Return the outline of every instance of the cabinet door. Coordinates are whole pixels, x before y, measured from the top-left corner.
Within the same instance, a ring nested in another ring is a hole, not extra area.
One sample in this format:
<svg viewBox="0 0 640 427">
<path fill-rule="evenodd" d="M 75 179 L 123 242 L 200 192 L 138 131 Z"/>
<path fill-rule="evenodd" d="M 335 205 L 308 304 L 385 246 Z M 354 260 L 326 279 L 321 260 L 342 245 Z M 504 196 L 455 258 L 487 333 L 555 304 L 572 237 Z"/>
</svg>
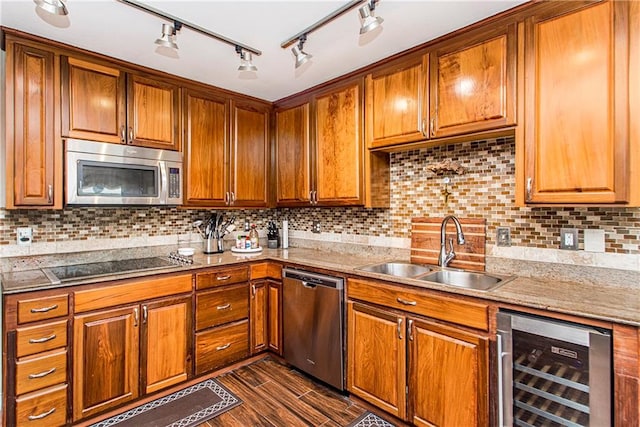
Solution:
<svg viewBox="0 0 640 427">
<path fill-rule="evenodd" d="M 573 2 L 553 4 L 526 20 L 524 26 L 525 37 L 523 53 L 524 69 L 524 154 L 517 166 L 525 171 L 520 180 L 519 192 L 526 203 L 614 203 L 628 201 L 629 145 L 629 80 L 628 71 L 629 49 L 629 23 L 628 10 L 631 2 L 603 1 L 576 9 Z"/>
<path fill-rule="evenodd" d="M 57 57 L 51 52 L 22 44 L 7 43 L 7 86 L 6 90 L 7 98 L 7 207 L 62 207 L 62 183 L 61 179 L 62 161 L 62 149 L 58 139 L 55 102 L 58 91 L 56 81 Z"/>
<path fill-rule="evenodd" d="M 367 147 L 374 148 L 422 140 L 427 138 L 426 127 L 428 120 L 428 106 L 426 90 L 426 80 L 428 76 L 428 57 L 420 56 L 409 60 L 405 59 L 400 63 L 370 74 L 366 78 L 366 119 L 365 117 Z"/>
<path fill-rule="evenodd" d="M 128 130 L 128 143 L 139 146 L 175 150 L 181 150 L 178 130 L 179 120 L 179 91 L 178 86 L 172 84 L 146 78 L 131 74 L 127 76 L 128 82 L 127 102 L 128 106 L 127 120 Z"/>
<path fill-rule="evenodd" d="M 117 406 L 138 397 L 139 337 L 139 307 L 136 305 L 113 310 L 108 310 L 74 317 L 73 398 L 73 417 L 75 421 Z"/>
<path fill-rule="evenodd" d="M 238 207 L 266 207 L 268 202 L 268 188 L 269 132 L 269 107 L 263 104 L 238 102 L 232 102 L 232 129 L 231 170 L 230 205 Z"/>
<path fill-rule="evenodd" d="M 408 331 L 409 343 L 409 377 L 410 419 L 416 426 L 437 426 L 441 427 L 484 426 L 489 424 L 488 385 L 488 350 L 487 339 L 455 328 L 419 320 L 409 319 Z"/>
<path fill-rule="evenodd" d="M 190 296 L 177 299 L 170 299 L 142 305 L 142 329 L 141 352 L 142 394 L 148 394 L 186 380 L 191 372 L 191 338 L 193 334 L 191 316 L 192 299 Z"/>
<path fill-rule="evenodd" d="M 267 282 L 264 280 L 251 281 L 250 310 L 250 349 L 252 354 L 258 353 L 267 349 L 268 341 L 268 310 L 269 296 Z"/>
<path fill-rule="evenodd" d="M 436 46 L 430 53 L 430 136 L 434 138 L 499 128 L 515 124 L 516 74 L 516 24 L 507 27 L 493 28 L 489 31 L 484 30 L 476 35 L 466 34 Z"/>
<path fill-rule="evenodd" d="M 125 91 L 126 93 L 125 72 L 119 69 L 70 57 L 62 57 L 62 136 L 114 143 L 126 143 L 125 123 L 126 119 Z"/>
<path fill-rule="evenodd" d="M 184 93 L 184 136 L 185 144 L 184 151 L 185 173 L 185 204 L 191 206 L 223 206 L 227 205 L 228 179 L 227 167 L 229 155 L 228 133 L 229 119 L 229 100 L 188 89 Z"/>
<path fill-rule="evenodd" d="M 276 201 L 279 206 L 309 205 L 310 201 L 310 145 L 309 122 L 309 103 L 275 112 L 276 176 L 277 188 Z"/>
<path fill-rule="evenodd" d="M 282 355 L 282 285 L 282 281 L 268 280 L 268 314 L 267 318 L 268 326 L 268 343 L 269 349 L 279 355 Z"/>
<path fill-rule="evenodd" d="M 361 126 L 362 120 L 362 85 L 359 81 L 355 83 L 318 96 L 315 100 L 315 199 L 318 204 L 325 205 L 360 205 L 364 203 L 362 186 L 363 182 L 363 158 L 364 158 Z"/>
<path fill-rule="evenodd" d="M 348 346 L 347 387 L 350 392 L 400 418 L 404 418 L 406 414 L 406 360 L 405 317 L 394 313 L 377 309 L 361 304 L 348 301 Z"/>
</svg>

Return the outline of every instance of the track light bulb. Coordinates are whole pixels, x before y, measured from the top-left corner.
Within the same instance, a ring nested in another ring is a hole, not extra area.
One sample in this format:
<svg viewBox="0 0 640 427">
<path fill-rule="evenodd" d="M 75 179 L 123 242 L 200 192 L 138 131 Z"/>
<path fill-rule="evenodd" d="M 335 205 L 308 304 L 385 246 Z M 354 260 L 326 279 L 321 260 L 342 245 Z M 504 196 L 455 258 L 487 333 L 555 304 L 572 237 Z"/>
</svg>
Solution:
<svg viewBox="0 0 640 427">
<path fill-rule="evenodd" d="M 254 71 L 254 72 L 258 70 L 256 66 L 252 63 L 252 54 L 253 53 L 242 50 L 238 53 L 240 54 L 241 62 L 240 66 L 238 67 L 238 71 Z"/>
<path fill-rule="evenodd" d="M 308 54 L 303 51 L 303 46 L 305 39 L 300 39 L 298 45 L 294 46 L 291 50 L 294 55 L 296 60 L 295 64 L 295 68 L 298 68 L 307 62 L 312 58 L 312 55 Z"/>
<path fill-rule="evenodd" d="M 68 15 L 68 11 L 65 4 L 62 0 L 34 0 L 34 3 L 41 9 L 49 13 L 57 15 Z"/>
<path fill-rule="evenodd" d="M 175 28 L 168 24 L 162 24 L 162 36 L 155 40 L 155 44 L 166 47 L 178 50 L 178 46 L 175 40 Z"/>
<path fill-rule="evenodd" d="M 373 30 L 377 28 L 381 25 L 384 20 L 380 17 L 376 17 L 372 15 L 372 12 L 375 8 L 375 0 L 366 4 L 359 8 L 360 17 L 362 21 L 360 31 L 361 35 Z"/>
</svg>

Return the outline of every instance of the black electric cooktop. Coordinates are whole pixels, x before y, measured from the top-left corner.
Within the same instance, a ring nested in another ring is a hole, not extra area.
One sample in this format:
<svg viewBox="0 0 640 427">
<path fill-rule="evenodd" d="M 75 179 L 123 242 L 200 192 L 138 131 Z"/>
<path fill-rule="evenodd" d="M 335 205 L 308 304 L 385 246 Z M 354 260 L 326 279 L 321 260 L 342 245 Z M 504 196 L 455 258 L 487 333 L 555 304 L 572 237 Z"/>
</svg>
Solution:
<svg viewBox="0 0 640 427">
<path fill-rule="evenodd" d="M 180 265 L 178 263 L 166 258 L 158 257 L 149 257 L 151 258 L 127 259 L 65 266 L 46 269 L 61 282 L 65 282 L 88 278 L 136 271 L 157 269 Z"/>
</svg>

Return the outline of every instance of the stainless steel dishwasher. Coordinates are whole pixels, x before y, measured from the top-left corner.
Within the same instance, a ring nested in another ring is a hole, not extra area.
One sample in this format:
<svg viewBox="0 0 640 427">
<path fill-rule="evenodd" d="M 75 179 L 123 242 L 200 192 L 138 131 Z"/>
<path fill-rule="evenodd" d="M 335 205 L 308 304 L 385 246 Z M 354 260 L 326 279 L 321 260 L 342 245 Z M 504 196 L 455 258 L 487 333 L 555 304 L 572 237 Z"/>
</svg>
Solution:
<svg viewBox="0 0 640 427">
<path fill-rule="evenodd" d="M 299 270 L 284 268 L 283 276 L 283 354 L 286 361 L 301 370 L 338 389 L 344 390 L 344 279 Z"/>
</svg>

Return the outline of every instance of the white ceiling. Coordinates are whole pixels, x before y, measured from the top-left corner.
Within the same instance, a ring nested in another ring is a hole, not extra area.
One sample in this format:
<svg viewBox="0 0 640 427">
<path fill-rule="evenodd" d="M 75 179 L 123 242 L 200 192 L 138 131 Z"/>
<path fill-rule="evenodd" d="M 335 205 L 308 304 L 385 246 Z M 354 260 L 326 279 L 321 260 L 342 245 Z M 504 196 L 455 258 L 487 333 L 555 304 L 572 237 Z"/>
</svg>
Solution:
<svg viewBox="0 0 640 427">
<path fill-rule="evenodd" d="M 229 1 L 215 0 L 203 1 L 181 0 L 143 1 L 150 6 L 262 51 L 262 55 L 253 57 L 259 72 L 238 72 L 239 58 L 233 47 L 185 28 L 177 34 L 178 58 L 172 58 L 156 53 L 155 39 L 160 36 L 162 19 L 114 0 L 67 0 L 69 16 L 55 17 L 39 11 L 32 0 L 0 0 L 0 24 L 9 27 L 184 77 L 270 101 L 277 100 L 351 71 L 523 3 L 525 0 L 425 0 L 419 1 L 379 0 L 375 13 L 385 19 L 381 30 L 372 35 L 359 36 L 359 19 L 357 7 L 310 34 L 303 50 L 314 56 L 310 63 L 296 70 L 290 48 L 281 49 L 281 43 L 345 4 L 347 0 Z"/>
</svg>

